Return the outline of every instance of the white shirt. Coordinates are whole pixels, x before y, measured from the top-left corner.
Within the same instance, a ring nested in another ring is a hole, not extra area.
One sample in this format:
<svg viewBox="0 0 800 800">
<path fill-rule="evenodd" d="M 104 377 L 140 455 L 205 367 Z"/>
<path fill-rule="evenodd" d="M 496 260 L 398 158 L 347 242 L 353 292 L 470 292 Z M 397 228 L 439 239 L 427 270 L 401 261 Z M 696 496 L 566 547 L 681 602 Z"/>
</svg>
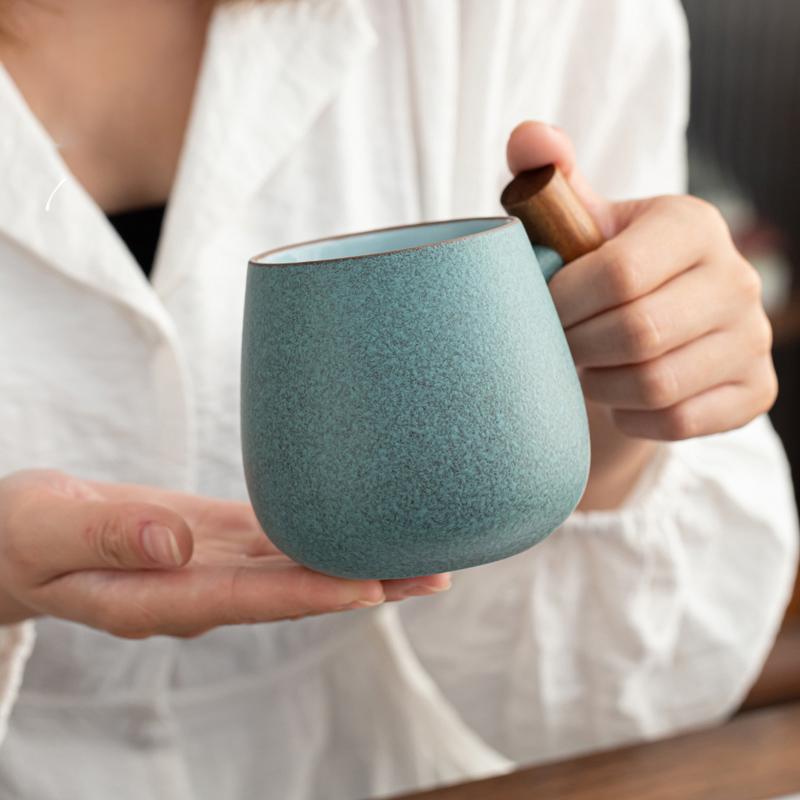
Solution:
<svg viewBox="0 0 800 800">
<path fill-rule="evenodd" d="M 238 367 L 246 258 L 273 246 L 341 232 L 435 218 L 501 213 L 505 139 L 517 121 L 535 117 L 560 124 L 574 138 L 582 168 L 596 187 L 614 198 L 683 190 L 685 178 L 684 141 L 687 101 L 687 42 L 678 4 L 672 0 L 295 0 L 283 3 L 221 7 L 214 14 L 191 122 L 150 285 L 100 210 L 72 176 L 5 72 L 0 72 L 0 475 L 25 467 L 55 467 L 83 477 L 161 485 L 209 495 L 245 499 L 238 426 Z M 159 637 L 131 642 L 55 618 L 5 628 L 0 637 L 0 709 L 8 719 L 0 755 L 0 796 L 55 800 L 255 798 L 348 800 L 502 772 L 510 767 L 711 723 L 733 711 L 760 669 L 782 615 L 796 565 L 797 527 L 784 454 L 766 418 L 736 432 L 665 446 L 620 510 L 576 514 L 546 542 L 509 560 L 458 573 L 450 593 L 384 608 L 268 625 L 220 629 L 192 641 Z"/>
</svg>

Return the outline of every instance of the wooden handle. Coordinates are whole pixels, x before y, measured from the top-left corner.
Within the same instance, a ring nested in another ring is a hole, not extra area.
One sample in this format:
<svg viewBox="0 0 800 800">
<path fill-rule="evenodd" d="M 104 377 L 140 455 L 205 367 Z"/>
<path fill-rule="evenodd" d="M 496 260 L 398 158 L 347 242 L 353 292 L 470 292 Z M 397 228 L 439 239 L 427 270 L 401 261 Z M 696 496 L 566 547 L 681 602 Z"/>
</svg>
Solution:
<svg viewBox="0 0 800 800">
<path fill-rule="evenodd" d="M 508 214 L 518 217 L 522 222 L 531 242 L 549 247 L 556 251 L 566 263 L 598 248 L 605 241 L 601 231 L 560 170 L 552 164 L 541 168 L 520 173 L 505 187 L 500 200 Z"/>
</svg>

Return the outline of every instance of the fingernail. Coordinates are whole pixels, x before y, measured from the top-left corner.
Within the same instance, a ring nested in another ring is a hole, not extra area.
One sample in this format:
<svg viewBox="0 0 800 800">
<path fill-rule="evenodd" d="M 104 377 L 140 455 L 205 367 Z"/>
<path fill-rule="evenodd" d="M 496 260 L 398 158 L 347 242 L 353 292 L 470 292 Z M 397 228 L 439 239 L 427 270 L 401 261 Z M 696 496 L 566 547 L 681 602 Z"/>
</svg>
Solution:
<svg viewBox="0 0 800 800">
<path fill-rule="evenodd" d="M 150 558 L 157 563 L 167 566 L 179 566 L 184 562 L 176 539 L 172 531 L 162 524 L 152 523 L 145 526 L 142 532 L 142 543 L 145 551 Z"/>
</svg>

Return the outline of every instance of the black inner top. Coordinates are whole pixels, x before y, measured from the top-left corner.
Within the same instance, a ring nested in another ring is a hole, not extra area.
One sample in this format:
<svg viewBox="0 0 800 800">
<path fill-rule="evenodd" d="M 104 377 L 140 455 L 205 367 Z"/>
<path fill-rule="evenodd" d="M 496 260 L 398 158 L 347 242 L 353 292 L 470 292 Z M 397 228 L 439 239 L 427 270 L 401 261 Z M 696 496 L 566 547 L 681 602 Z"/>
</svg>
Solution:
<svg viewBox="0 0 800 800">
<path fill-rule="evenodd" d="M 147 277 L 150 277 L 163 221 L 166 206 L 162 204 L 108 215 L 109 220 L 125 243 Z"/>
</svg>

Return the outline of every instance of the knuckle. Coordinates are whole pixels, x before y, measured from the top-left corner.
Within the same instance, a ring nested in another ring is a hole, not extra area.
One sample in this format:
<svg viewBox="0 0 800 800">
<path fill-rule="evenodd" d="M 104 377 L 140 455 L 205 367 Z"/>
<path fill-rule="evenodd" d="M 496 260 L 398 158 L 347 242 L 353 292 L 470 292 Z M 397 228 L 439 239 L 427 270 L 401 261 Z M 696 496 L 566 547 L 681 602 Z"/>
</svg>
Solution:
<svg viewBox="0 0 800 800">
<path fill-rule="evenodd" d="M 606 245 L 606 255 L 605 280 L 614 301 L 621 303 L 635 299 L 640 294 L 641 280 L 641 268 L 639 259 L 630 247 L 621 247 L 612 242 Z"/>
<path fill-rule="evenodd" d="M 658 355 L 662 337 L 659 329 L 651 314 L 643 308 L 627 310 L 622 316 L 620 325 L 621 343 L 624 351 L 627 356 L 635 360 L 643 360 L 649 357 Z"/>
<path fill-rule="evenodd" d="M 657 363 L 645 365 L 638 369 L 637 374 L 640 397 L 641 401 L 649 408 L 663 408 L 673 405 L 678 398 L 678 386 L 676 374 L 668 365 Z"/>
<path fill-rule="evenodd" d="M 688 214 L 695 220 L 700 220 L 704 225 L 721 229 L 727 234 L 728 230 L 728 225 L 717 206 L 701 198 L 691 195 L 685 195 L 681 199 L 684 204 Z"/>
<path fill-rule="evenodd" d="M 760 305 L 762 297 L 763 283 L 762 279 L 758 271 L 743 258 L 741 258 L 740 275 L 740 281 L 741 293 L 746 300 L 752 303 L 756 303 Z"/>
<path fill-rule="evenodd" d="M 774 335 L 772 325 L 765 312 L 761 311 L 758 316 L 758 320 L 756 324 L 753 339 L 755 345 L 758 353 L 769 353 L 772 348 Z"/>
<path fill-rule="evenodd" d="M 779 390 L 779 382 L 774 367 L 770 361 L 765 379 L 762 381 L 761 398 L 759 413 L 766 413 L 772 408 L 777 398 Z"/>
<path fill-rule="evenodd" d="M 110 517 L 103 517 L 92 520 L 85 526 L 85 534 L 90 546 L 103 562 L 110 565 L 116 565 L 126 562 L 128 554 L 126 530 L 123 520 L 119 516 L 115 515 Z"/>
</svg>

